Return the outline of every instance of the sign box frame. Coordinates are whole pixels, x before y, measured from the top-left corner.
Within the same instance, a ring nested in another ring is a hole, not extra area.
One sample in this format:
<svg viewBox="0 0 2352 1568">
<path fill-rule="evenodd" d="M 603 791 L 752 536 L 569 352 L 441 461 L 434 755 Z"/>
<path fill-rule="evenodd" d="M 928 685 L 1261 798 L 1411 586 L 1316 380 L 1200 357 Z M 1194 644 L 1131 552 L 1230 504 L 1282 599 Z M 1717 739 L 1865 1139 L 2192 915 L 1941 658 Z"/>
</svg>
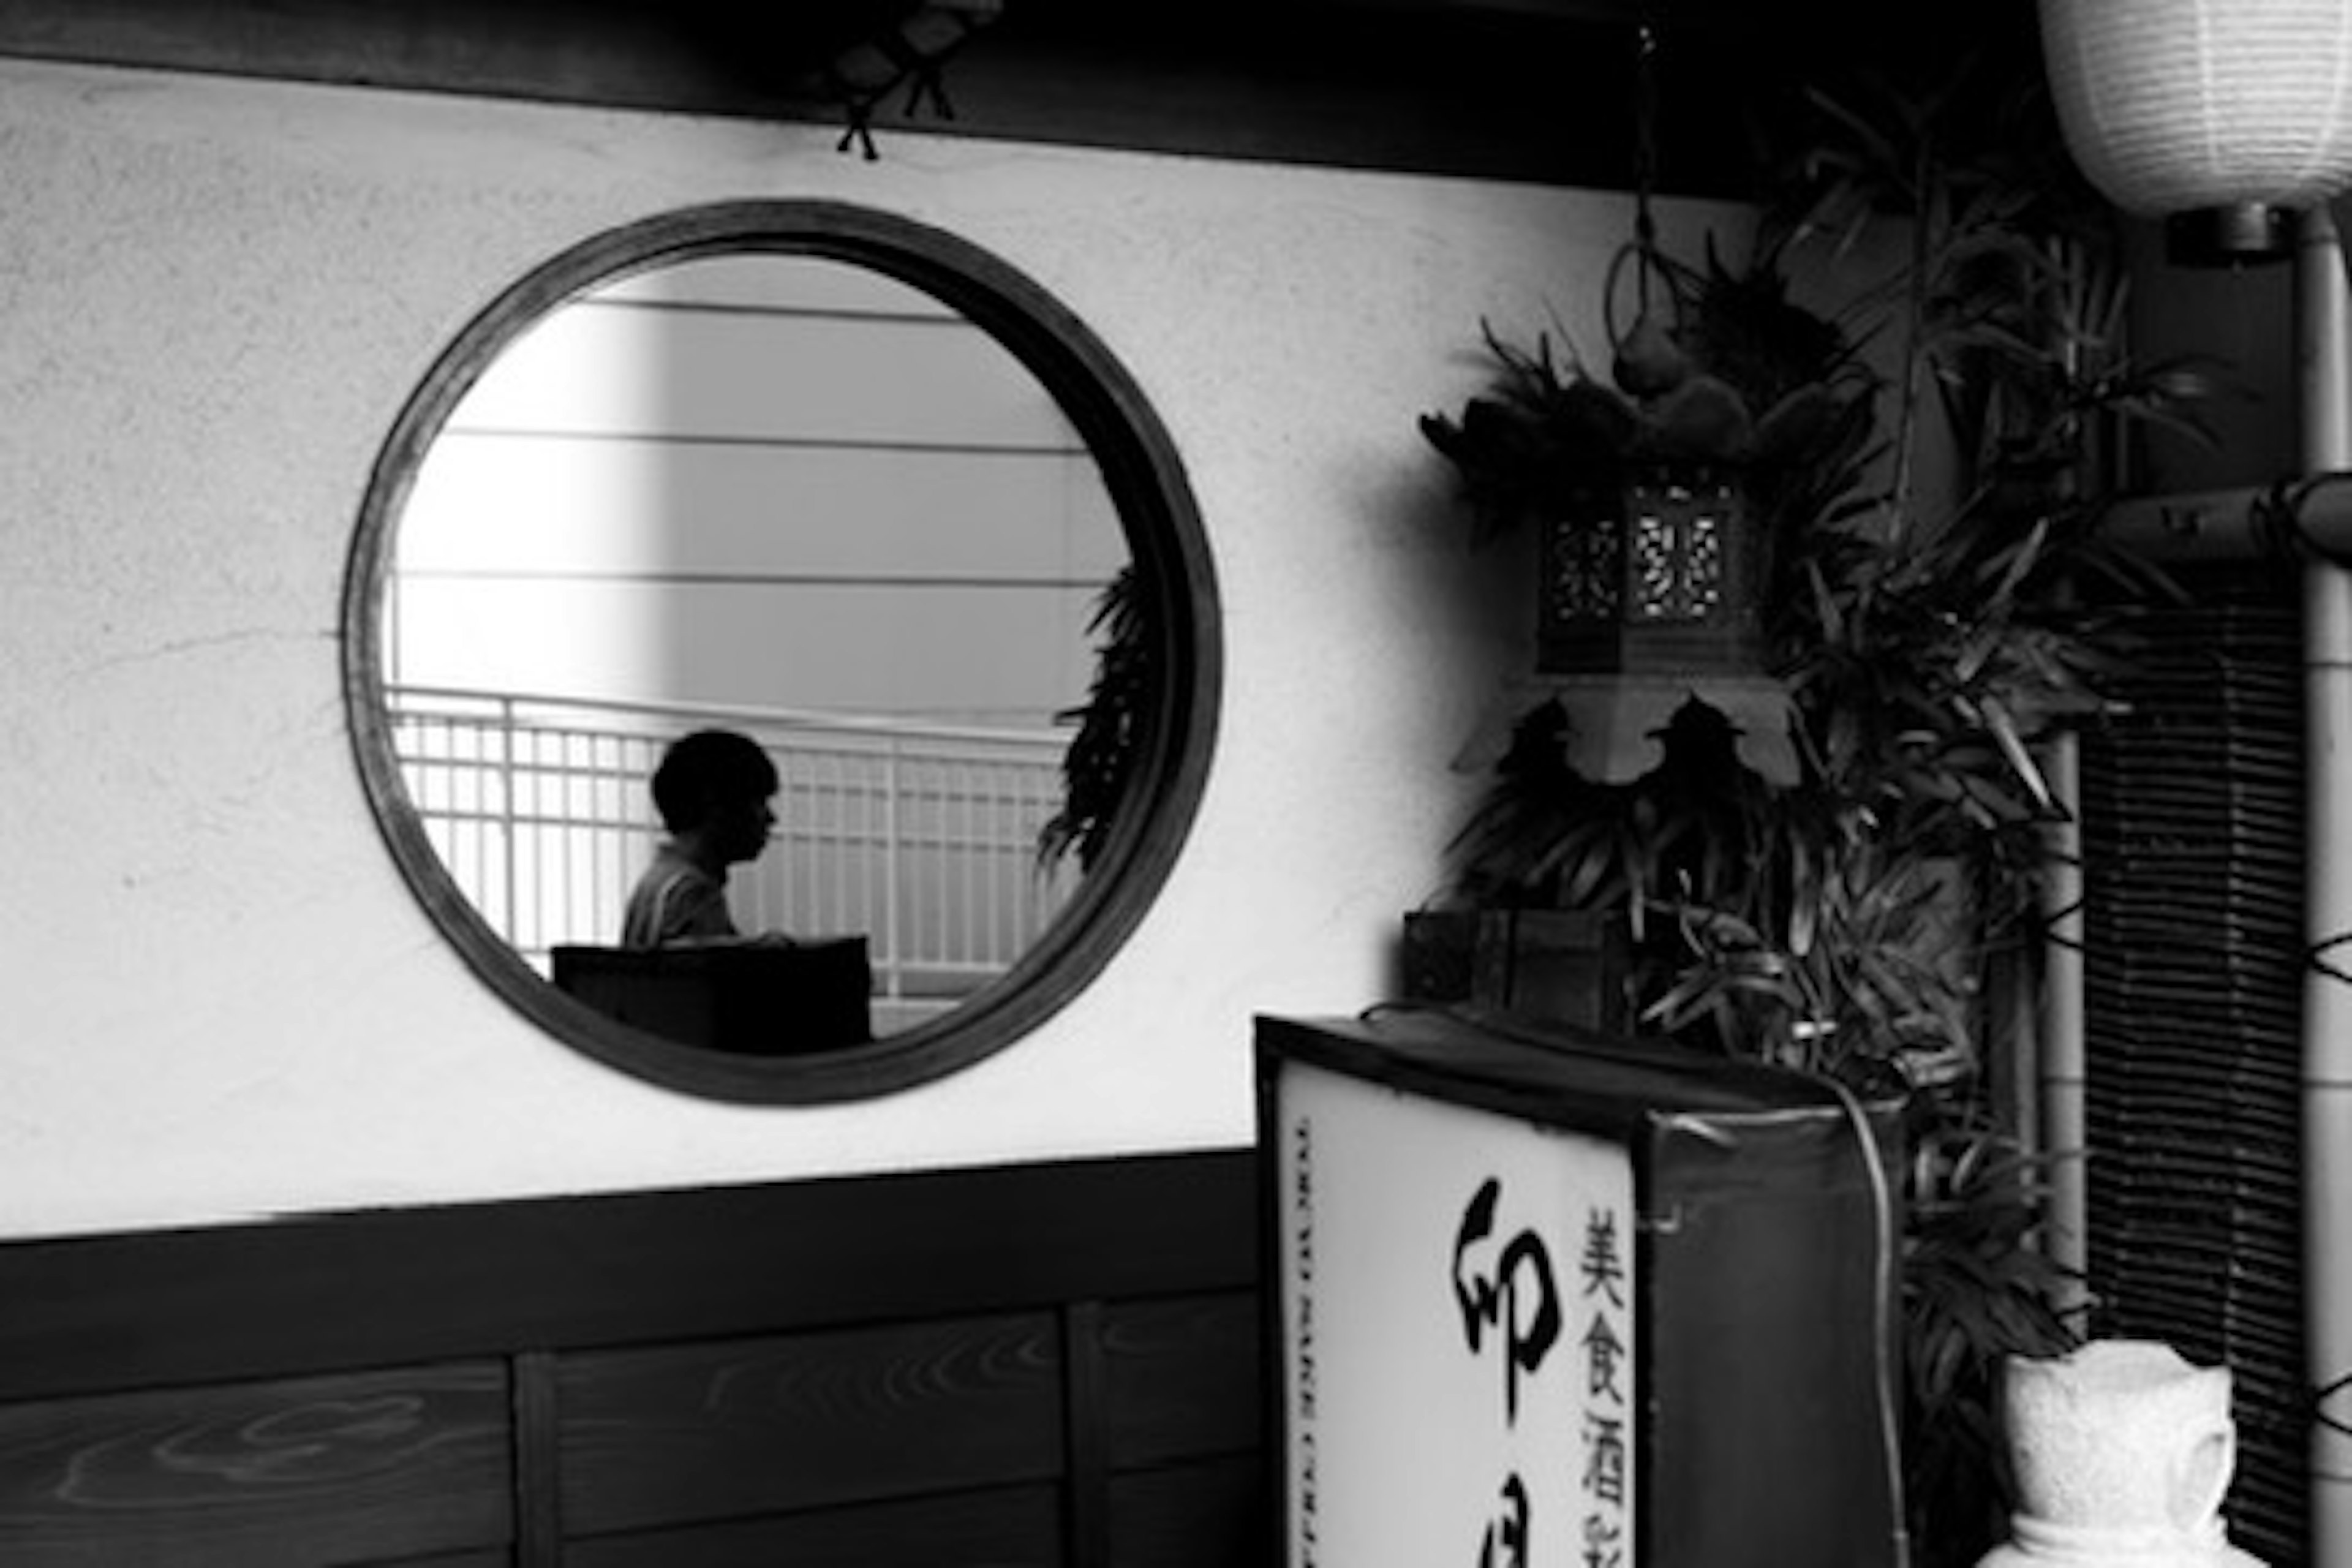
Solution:
<svg viewBox="0 0 2352 1568">
<path fill-rule="evenodd" d="M 1399 1008 L 1356 1018 L 1257 1018 L 1255 1041 L 1277 1551 L 1286 1568 L 1880 1568 L 1899 1559 L 1897 1203 L 1887 1173 L 1900 1164 L 1899 1100 L 1863 1106 L 1810 1075 L 1470 1010 Z M 1622 1268 L 1622 1310 L 1611 1306 L 1610 1268 Z"/>
</svg>

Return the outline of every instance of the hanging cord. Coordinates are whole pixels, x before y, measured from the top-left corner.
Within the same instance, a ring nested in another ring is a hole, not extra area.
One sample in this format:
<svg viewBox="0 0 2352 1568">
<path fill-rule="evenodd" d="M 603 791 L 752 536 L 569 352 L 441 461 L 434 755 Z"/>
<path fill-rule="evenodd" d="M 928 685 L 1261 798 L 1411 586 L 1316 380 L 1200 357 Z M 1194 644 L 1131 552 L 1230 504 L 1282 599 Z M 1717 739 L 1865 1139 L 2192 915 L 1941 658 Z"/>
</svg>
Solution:
<svg viewBox="0 0 2352 1568">
<path fill-rule="evenodd" d="M 1866 1109 L 1851 1087 L 1830 1073 L 1793 1069 L 1833 1096 L 1853 1136 L 1870 1198 L 1874 1235 L 1872 1300 L 1874 1394 L 1883 1478 L 1889 1508 L 1890 1553 L 1887 1568 L 1910 1568 L 1912 1555 L 1901 1432 L 1901 1391 L 1895 1347 L 1901 1300 L 1900 1240 L 1893 1183 Z M 1369 1018 L 1391 1011 L 1433 1011 L 1477 1029 L 1528 1044 L 1556 1049 L 1558 1039 L 1529 1020 L 1466 1004 L 1401 1003 L 1378 1005 L 1360 1015 Z M 1716 1071 L 1714 1065 L 1666 1055 L 1644 1058 L 1649 1064 L 1668 1072 L 1704 1075 Z M 1722 1145 L 1727 1141 L 1702 1118 L 1669 1119 L 1678 1130 Z"/>
<path fill-rule="evenodd" d="M 1646 13 L 1637 25 L 1634 68 L 1634 174 L 1636 201 L 1635 242 L 1646 258 L 1656 254 L 1655 221 L 1652 207 L 1657 169 L 1655 62 L 1659 46 L 1656 27 Z M 1648 289 L 1649 268 L 1643 268 L 1637 280 L 1637 304 L 1644 315 L 1651 305 Z"/>
<path fill-rule="evenodd" d="M 1900 1396 L 1894 1348 L 1900 1293 L 1898 1239 L 1892 1186 L 1882 1152 L 1864 1108 L 1852 1088 L 1831 1074 L 1808 1074 L 1833 1092 L 1853 1131 L 1869 1188 L 1877 1236 L 1874 1288 L 1874 1349 L 1882 1460 L 1890 1509 L 1891 1568 L 1908 1568 L 1911 1558 L 1899 1410 Z"/>
<path fill-rule="evenodd" d="M 2352 1388 L 2352 1374 L 2348 1374 L 2314 1390 L 2311 1396 L 2310 1419 L 2341 1435 L 2352 1436 L 2352 1422 L 2330 1413 L 2326 1407 L 2328 1401 Z"/>
<path fill-rule="evenodd" d="M 1850 1086 L 1827 1071 L 1791 1067 L 1788 1070 L 1833 1095 L 1855 1142 L 1871 1203 L 1874 1236 L 1872 1300 L 1874 1399 L 1884 1485 L 1889 1510 L 1889 1568 L 1910 1568 L 1911 1547 L 1901 1432 L 1901 1392 L 1895 1344 L 1901 1298 L 1900 1244 L 1893 1184 L 1865 1107 Z M 1736 1146 L 1736 1135 L 1710 1125 L 1705 1117 L 1668 1117 L 1663 1124 L 1727 1149 Z M 1766 1114 L 1771 1120 L 1817 1117 L 1818 1107 Z"/>
<path fill-rule="evenodd" d="M 1613 255 L 1602 284 L 1604 327 L 1612 350 L 1622 349 L 1630 330 L 1621 325 L 1617 313 L 1618 295 L 1628 267 L 1633 277 L 1633 323 L 1651 318 L 1653 279 L 1664 285 L 1679 328 L 1684 300 L 1658 240 L 1654 205 L 1658 164 L 1656 60 L 1660 51 L 1660 35 L 1646 14 L 1636 26 L 1633 67 L 1633 180 L 1635 208 L 1633 237 Z"/>
</svg>

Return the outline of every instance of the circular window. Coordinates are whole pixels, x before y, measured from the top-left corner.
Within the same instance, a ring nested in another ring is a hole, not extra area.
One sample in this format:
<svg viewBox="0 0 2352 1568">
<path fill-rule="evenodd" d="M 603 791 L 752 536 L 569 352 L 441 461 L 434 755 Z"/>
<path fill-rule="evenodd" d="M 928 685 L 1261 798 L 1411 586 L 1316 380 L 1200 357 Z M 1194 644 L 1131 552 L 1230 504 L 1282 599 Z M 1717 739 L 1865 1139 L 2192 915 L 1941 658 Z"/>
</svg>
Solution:
<svg viewBox="0 0 2352 1568">
<path fill-rule="evenodd" d="M 1176 859 L 1205 778 L 1218 704 L 1218 609 L 1205 538 L 1173 447 L 1130 379 L 1086 326 L 1014 269 L 957 237 L 888 215 L 832 203 L 747 201 L 664 215 L 586 240 L 497 298 L 447 348 L 403 411 L 379 457 L 359 518 L 343 603 L 344 680 L 360 772 L 392 854 L 425 907 L 485 982 L 564 1041 L 614 1067 L 680 1090 L 736 1100 L 809 1103 L 881 1094 L 940 1077 L 1017 1040 L 1089 983 L 1139 921 Z M 651 778 L 679 739 L 726 731 L 754 763 L 772 828 L 719 854 L 691 823 L 657 806 Z M 630 910 L 662 872 L 690 864 L 725 902 L 688 929 L 656 931 Z"/>
</svg>

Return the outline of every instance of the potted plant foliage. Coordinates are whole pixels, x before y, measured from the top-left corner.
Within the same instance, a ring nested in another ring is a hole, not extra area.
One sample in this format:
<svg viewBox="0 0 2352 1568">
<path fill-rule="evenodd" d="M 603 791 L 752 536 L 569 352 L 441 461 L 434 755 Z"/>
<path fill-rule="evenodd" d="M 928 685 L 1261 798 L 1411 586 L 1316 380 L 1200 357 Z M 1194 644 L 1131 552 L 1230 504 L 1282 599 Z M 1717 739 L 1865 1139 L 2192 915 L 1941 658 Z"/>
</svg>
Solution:
<svg viewBox="0 0 2352 1568">
<path fill-rule="evenodd" d="M 1094 642 L 1095 667 L 1086 700 L 1055 715 L 1057 721 L 1077 726 L 1061 761 L 1063 796 L 1059 806 L 1039 829 L 1037 850 L 1040 866 L 1046 868 L 1066 858 L 1075 858 L 1082 870 L 1092 870 L 1108 838 L 1111 824 L 1130 786 L 1157 675 L 1150 629 L 1133 564 L 1121 567 L 1097 597 L 1087 628 Z"/>
<path fill-rule="evenodd" d="M 1736 273 L 1711 252 L 1701 268 L 1681 265 L 1656 244 L 1644 219 L 1639 237 L 1622 251 L 1605 290 L 1613 308 L 1624 275 L 1633 276 L 1637 314 L 1622 332 L 1612 322 L 1612 352 L 1605 375 L 1544 334 L 1528 350 L 1486 333 L 1497 375 L 1456 415 L 1425 415 L 1423 434 L 1455 464 L 1484 531 L 1531 525 L 1538 530 L 1538 669 L 1549 673 L 1754 668 L 1765 658 L 1763 610 L 1774 575 L 1776 542 L 1846 485 L 1869 429 L 1871 380 L 1843 331 L 1790 301 L 1777 257 L 1766 250 Z"/>
<path fill-rule="evenodd" d="M 2042 895 L 2063 813 L 2037 760 L 2051 735 L 2101 710 L 2107 679 L 2129 654 L 2129 606 L 2163 585 L 2099 542 L 2105 450 L 2129 419 L 2179 420 L 2203 383 L 2188 366 L 2133 367 L 2122 352 L 2123 292 L 2103 213 L 2064 168 L 2018 161 L 2055 155 L 2057 137 L 1999 119 L 1973 146 L 1953 134 L 1953 105 L 1986 102 L 1962 89 L 1910 97 L 1891 90 L 1867 113 L 1819 99 L 1787 202 L 1768 210 L 1748 266 L 1660 269 L 1676 298 L 1652 327 L 1666 342 L 1621 340 L 1612 388 L 1538 344 L 1517 350 L 1490 331 L 1499 366 L 1491 390 L 1422 428 L 1458 472 L 1482 532 L 1557 518 L 1565 479 L 1607 458 L 1588 426 L 1629 451 L 1658 405 L 1652 366 L 1745 390 L 1747 447 L 1764 498 L 1751 514 L 1768 564 L 1759 629 L 1765 664 L 1787 689 L 1794 777 L 1768 781 L 1742 764 L 1726 716 L 1696 700 L 1662 729 L 1656 765 L 1622 784 L 1580 774 L 1561 746 L 1571 715 L 1551 700 L 1531 710 L 1456 845 L 1453 891 L 1467 904 L 1608 911 L 1631 927 L 1628 1015 L 1685 1043 L 1831 1076 L 1860 1092 L 1905 1095 L 1905 1458 L 1914 1542 L 1925 1564 L 1973 1563 L 2006 1520 L 1991 1390 L 2004 1353 L 2051 1353 L 2071 1342 L 2068 1281 L 2035 1249 L 2036 1169 L 1996 1110 L 1991 994 L 2001 967 L 2030 972 L 2042 941 Z M 1906 226 L 1902 262 L 1835 321 L 1790 304 L 1783 265 L 1798 248 L 1892 216 Z M 1930 485 L 1922 455 L 1942 442 L 1951 481 Z"/>
</svg>

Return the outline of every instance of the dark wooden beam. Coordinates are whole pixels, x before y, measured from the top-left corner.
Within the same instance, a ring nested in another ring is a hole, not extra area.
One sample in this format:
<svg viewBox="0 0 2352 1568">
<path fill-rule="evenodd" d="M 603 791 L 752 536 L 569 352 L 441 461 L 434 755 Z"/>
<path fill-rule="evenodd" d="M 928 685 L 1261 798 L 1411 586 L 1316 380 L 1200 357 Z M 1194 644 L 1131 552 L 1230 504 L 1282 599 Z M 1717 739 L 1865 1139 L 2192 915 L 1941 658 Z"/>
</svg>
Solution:
<svg viewBox="0 0 2352 1568">
<path fill-rule="evenodd" d="M 511 1352 L 856 1323 L 872 1317 L 994 1311 L 1098 1298 L 1255 1286 L 1258 1268 L 1255 1154 L 1231 1151 L 746 1186 L 310 1215 L 243 1226 L 0 1244 L 0 1401 L 377 1365 L 418 1364 Z"/>
<path fill-rule="evenodd" d="M 1765 8 L 1737 0 L 1008 0 L 1001 17 L 974 37 L 946 70 L 952 121 L 886 104 L 874 120 L 885 153 L 889 132 L 915 127 L 942 133 L 1619 187 L 1633 179 L 1630 62 L 1636 23 L 1646 16 L 1660 26 L 1661 185 L 1690 193 L 1742 195 L 1754 137 L 1745 120 L 1773 90 L 1821 64 L 1835 37 L 1812 22 L 1846 0 L 1796 0 Z M 820 85 L 822 68 L 850 42 L 901 14 L 914 0 L 808 0 L 761 8 L 719 0 L 7 0 L 0 5 L 0 54 L 101 64 L 713 114 L 823 121 L 842 116 Z"/>
<path fill-rule="evenodd" d="M 0 5 L 0 54 L 221 74 L 656 108 L 746 109 L 821 68 L 829 58 L 906 8 L 910 0 L 799 0 L 782 7 L 731 6 L 704 0 L 213 0 L 198 6 L 169 0 L 7 0 Z"/>
</svg>

